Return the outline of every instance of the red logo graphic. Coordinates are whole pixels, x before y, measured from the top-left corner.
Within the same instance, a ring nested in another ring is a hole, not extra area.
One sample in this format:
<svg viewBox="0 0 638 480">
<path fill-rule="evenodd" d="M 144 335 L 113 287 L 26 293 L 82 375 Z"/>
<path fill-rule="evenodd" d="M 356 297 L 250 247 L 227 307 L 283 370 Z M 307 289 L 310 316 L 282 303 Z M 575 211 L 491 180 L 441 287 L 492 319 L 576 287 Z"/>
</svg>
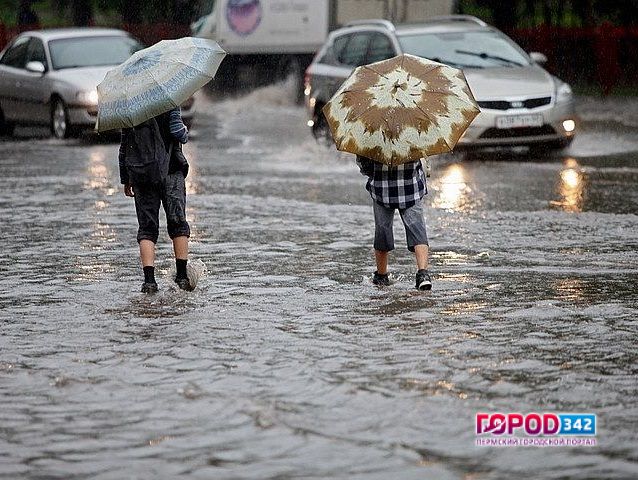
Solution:
<svg viewBox="0 0 638 480">
<path fill-rule="evenodd" d="M 561 422 L 558 415 L 551 413 L 530 413 L 525 415 L 518 413 L 476 413 L 476 434 L 507 435 L 513 435 L 517 430 L 522 429 L 526 434 L 531 436 L 546 435 L 554 435 L 558 433 L 561 427 Z"/>
<path fill-rule="evenodd" d="M 249 35 L 255 31 L 261 22 L 262 16 L 262 8 L 260 0 L 230 0 L 227 5 L 226 16 L 229 25 L 234 32 L 241 36 L 245 36 Z"/>
</svg>

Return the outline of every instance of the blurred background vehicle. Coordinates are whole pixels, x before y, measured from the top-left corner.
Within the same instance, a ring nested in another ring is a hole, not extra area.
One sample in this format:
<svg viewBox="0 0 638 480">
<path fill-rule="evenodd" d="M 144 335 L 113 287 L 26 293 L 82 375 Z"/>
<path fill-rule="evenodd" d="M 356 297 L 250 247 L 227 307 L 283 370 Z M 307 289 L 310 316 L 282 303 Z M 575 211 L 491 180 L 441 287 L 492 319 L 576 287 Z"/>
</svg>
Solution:
<svg viewBox="0 0 638 480">
<path fill-rule="evenodd" d="M 109 69 L 125 61 L 135 52 L 143 48 L 142 44 L 129 34 L 121 30 L 96 28 L 74 28 L 31 31 L 25 32 L 15 38 L 0 55 L 0 134 L 11 135 L 16 125 L 48 125 L 53 136 L 60 139 L 75 135 L 86 129 L 92 129 L 96 122 L 98 97 L 96 88 Z M 183 106 L 183 115 L 186 125 L 191 126 L 195 103 L 191 97 Z"/>
<path fill-rule="evenodd" d="M 226 78 L 244 85 L 255 85 L 266 84 L 292 77 L 296 80 L 301 101 L 303 88 L 303 75 L 315 54 L 322 46 L 331 30 L 352 20 L 368 18 L 394 18 L 412 22 L 422 21 L 433 16 L 452 13 L 456 2 L 452 0 L 405 0 L 400 2 L 347 0 L 298 0 L 283 2 L 279 0 L 216 0 L 211 12 L 191 25 L 192 35 L 216 40 L 229 54 L 222 65 L 218 81 Z"/>
<path fill-rule="evenodd" d="M 329 134 L 321 109 L 356 67 L 390 58 L 398 54 L 407 53 L 437 61 L 463 70 L 475 97 L 482 111 L 459 142 L 459 146 L 538 146 L 548 149 L 562 149 L 573 141 L 577 125 L 574 103 L 571 87 L 542 68 L 541 64 L 547 61 L 545 55 L 535 52 L 528 54 L 504 34 L 475 17 L 463 15 L 440 16 L 418 25 L 395 25 L 385 20 L 356 21 L 332 33 L 307 70 L 305 82 L 305 101 L 309 116 L 308 123 L 316 137 L 324 137 Z"/>
</svg>

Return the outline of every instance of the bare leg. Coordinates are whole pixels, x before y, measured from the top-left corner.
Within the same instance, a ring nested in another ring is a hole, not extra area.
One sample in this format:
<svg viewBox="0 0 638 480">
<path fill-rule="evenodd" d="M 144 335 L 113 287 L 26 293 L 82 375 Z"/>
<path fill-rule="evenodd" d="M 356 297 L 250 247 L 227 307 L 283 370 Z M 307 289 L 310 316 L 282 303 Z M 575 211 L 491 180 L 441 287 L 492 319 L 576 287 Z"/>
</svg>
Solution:
<svg viewBox="0 0 638 480">
<path fill-rule="evenodd" d="M 184 236 L 180 236 L 173 239 L 173 246 L 175 258 L 181 260 L 188 260 L 188 237 Z"/>
<path fill-rule="evenodd" d="M 418 271 L 419 270 L 428 268 L 428 261 L 429 249 L 428 245 L 415 245 L 415 254 Z"/>
<path fill-rule="evenodd" d="M 388 262 L 389 252 L 383 251 L 375 250 L 375 257 L 377 268 L 377 273 L 383 275 L 387 274 Z"/>
<path fill-rule="evenodd" d="M 140 254 L 142 265 L 143 267 L 154 266 L 155 256 L 155 245 L 152 241 L 148 240 L 141 240 L 139 243 Z"/>
</svg>

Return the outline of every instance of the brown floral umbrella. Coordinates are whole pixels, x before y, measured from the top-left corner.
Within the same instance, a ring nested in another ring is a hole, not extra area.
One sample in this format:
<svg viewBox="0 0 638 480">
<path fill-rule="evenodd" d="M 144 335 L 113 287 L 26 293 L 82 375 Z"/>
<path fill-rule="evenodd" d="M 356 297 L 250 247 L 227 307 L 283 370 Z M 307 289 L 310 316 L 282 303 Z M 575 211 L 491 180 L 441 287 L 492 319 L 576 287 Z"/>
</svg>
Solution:
<svg viewBox="0 0 638 480">
<path fill-rule="evenodd" d="M 461 70 L 415 56 L 405 54 L 390 59 L 357 68 L 323 109 L 337 147 L 340 150 L 364 156 L 381 163 L 396 165 L 433 155 L 451 151 L 467 128 L 480 111 Z"/>
</svg>

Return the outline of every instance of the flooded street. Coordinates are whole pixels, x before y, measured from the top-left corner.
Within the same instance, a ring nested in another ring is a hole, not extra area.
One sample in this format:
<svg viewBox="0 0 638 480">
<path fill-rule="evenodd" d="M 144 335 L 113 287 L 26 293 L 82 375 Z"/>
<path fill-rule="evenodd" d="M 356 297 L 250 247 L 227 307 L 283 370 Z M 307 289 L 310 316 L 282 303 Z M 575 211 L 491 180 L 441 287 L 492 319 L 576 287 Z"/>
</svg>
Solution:
<svg viewBox="0 0 638 480">
<path fill-rule="evenodd" d="M 309 136 L 304 109 L 291 103 L 285 87 L 268 87 L 242 98 L 214 100 L 201 96 L 191 142 L 184 148 L 190 162 L 188 213 L 192 228 L 191 258 L 203 261 L 208 270 L 193 294 L 173 287 L 171 244 L 163 228 L 158 245 L 159 295 L 139 294 L 142 279 L 135 239 L 137 226 L 133 202 L 122 194 L 117 167 L 117 143 L 87 139 L 60 142 L 18 131 L 22 138 L 0 141 L 0 214 L 3 221 L 3 252 L 0 268 L 0 479 L 267 479 L 304 478 L 480 480 L 518 478 L 569 479 L 633 479 L 638 477 L 638 374 L 636 341 L 638 330 L 638 113 L 638 102 L 581 100 L 582 132 L 569 150 L 557 156 L 464 154 L 434 159 L 425 200 L 434 288 L 430 293 L 414 290 L 414 260 L 405 247 L 404 229 L 397 218 L 390 268 L 398 282 L 382 290 L 371 284 L 374 223 L 370 199 L 352 156 L 321 147 Z M 475 413 L 484 412 L 585 412 L 598 414 L 597 447 L 475 447 Z"/>
</svg>

